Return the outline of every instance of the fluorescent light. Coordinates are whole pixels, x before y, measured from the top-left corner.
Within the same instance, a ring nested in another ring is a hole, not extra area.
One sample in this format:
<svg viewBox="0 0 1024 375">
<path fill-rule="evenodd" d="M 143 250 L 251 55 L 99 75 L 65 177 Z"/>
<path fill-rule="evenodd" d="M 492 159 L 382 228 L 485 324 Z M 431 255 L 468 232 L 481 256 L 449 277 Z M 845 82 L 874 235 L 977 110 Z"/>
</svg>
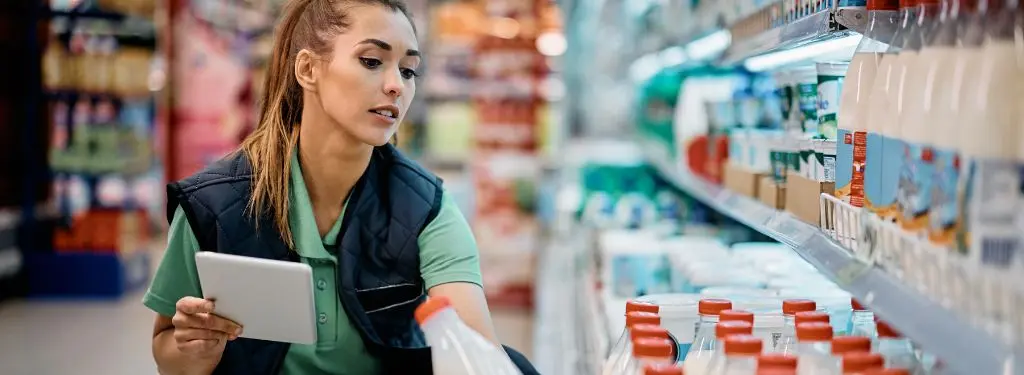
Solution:
<svg viewBox="0 0 1024 375">
<path fill-rule="evenodd" d="M 747 69 L 753 72 L 759 72 L 771 70 L 782 66 L 826 56 L 844 56 L 846 60 L 853 56 L 853 51 L 859 43 L 862 37 L 859 33 L 848 36 L 817 43 L 813 43 L 792 49 L 775 52 L 749 58 L 744 64 Z"/>
<path fill-rule="evenodd" d="M 689 43 L 685 47 L 686 53 L 689 58 L 695 60 L 704 60 L 713 57 L 728 48 L 731 42 L 731 33 L 727 30 L 720 30 L 697 39 Z"/>
</svg>

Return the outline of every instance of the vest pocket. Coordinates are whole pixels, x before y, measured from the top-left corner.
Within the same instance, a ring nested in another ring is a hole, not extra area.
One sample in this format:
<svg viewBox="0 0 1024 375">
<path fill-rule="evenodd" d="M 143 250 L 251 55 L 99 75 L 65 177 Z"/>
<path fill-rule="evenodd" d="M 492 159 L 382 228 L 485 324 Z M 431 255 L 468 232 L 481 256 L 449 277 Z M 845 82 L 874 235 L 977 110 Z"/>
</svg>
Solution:
<svg viewBox="0 0 1024 375">
<path fill-rule="evenodd" d="M 397 348 L 420 348 L 426 345 L 422 332 L 415 320 L 414 315 L 415 310 L 426 297 L 422 286 L 411 284 L 397 284 L 377 288 L 360 290 L 355 292 L 374 329 L 385 346 Z"/>
</svg>

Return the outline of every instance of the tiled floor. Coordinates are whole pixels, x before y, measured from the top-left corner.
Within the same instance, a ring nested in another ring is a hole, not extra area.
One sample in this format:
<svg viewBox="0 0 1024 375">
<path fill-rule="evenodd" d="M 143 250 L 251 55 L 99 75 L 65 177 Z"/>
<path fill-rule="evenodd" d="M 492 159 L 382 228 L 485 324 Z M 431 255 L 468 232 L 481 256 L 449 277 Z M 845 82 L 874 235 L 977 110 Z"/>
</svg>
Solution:
<svg viewBox="0 0 1024 375">
<path fill-rule="evenodd" d="M 141 291 L 117 301 L 15 301 L 0 305 L 0 375 L 144 375 L 156 373 L 150 350 L 153 313 L 141 305 Z M 503 341 L 530 356 L 532 345 L 532 319 L 529 313 L 517 311 L 493 311 L 494 323 Z"/>
</svg>

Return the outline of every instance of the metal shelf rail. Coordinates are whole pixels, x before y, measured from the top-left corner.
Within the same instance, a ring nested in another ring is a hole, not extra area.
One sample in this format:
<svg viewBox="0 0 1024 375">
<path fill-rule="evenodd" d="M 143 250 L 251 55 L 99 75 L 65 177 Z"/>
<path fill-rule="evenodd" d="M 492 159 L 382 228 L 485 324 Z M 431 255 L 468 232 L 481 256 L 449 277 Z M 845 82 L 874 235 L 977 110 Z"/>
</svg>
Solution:
<svg viewBox="0 0 1024 375">
<path fill-rule="evenodd" d="M 918 344 L 926 351 L 942 358 L 949 372 L 959 374 L 1024 374 L 1024 365 L 1017 364 L 1019 358 L 1024 358 L 1019 350 L 971 324 L 967 319 L 932 299 L 888 272 L 865 261 L 851 250 L 832 239 L 830 235 L 786 212 L 778 211 L 750 198 L 732 192 L 692 174 L 672 162 L 661 152 L 664 148 L 651 142 L 642 142 L 649 162 L 668 181 L 681 190 L 714 209 L 790 247 L 820 271 Z"/>
</svg>

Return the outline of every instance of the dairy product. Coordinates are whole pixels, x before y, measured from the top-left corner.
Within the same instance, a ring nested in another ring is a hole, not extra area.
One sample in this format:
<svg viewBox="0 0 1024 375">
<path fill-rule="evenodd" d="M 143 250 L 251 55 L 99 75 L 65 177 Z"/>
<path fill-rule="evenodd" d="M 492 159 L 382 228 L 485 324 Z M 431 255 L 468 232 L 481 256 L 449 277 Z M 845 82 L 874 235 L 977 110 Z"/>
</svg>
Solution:
<svg viewBox="0 0 1024 375">
<path fill-rule="evenodd" d="M 805 312 L 814 311 L 817 307 L 815 302 L 810 300 L 794 299 L 788 299 L 783 302 L 782 306 L 785 322 L 784 328 L 782 334 L 769 346 L 772 350 L 783 353 L 793 353 L 796 345 L 796 328 L 795 315 L 800 312 Z"/>
<path fill-rule="evenodd" d="M 699 317 L 696 305 L 702 296 L 690 294 L 659 294 L 643 296 L 637 299 L 638 301 L 653 304 L 658 306 L 661 326 L 668 330 L 671 339 L 678 347 L 677 353 L 679 354 L 678 361 L 684 360 L 691 347 L 694 338 Z"/>
<path fill-rule="evenodd" d="M 969 87 L 964 107 L 964 118 L 970 118 L 975 126 L 961 128 L 961 152 L 967 164 L 966 187 L 964 193 L 966 221 L 963 235 L 970 260 L 993 269 L 1019 269 L 1020 232 L 1014 224 L 1017 220 L 1020 199 L 1021 149 L 1020 136 L 1021 122 L 1020 109 L 1022 52 L 1024 27 L 1020 22 L 1021 10 L 1002 11 L 987 33 L 988 38 L 981 51 L 978 69 L 972 76 L 978 86 L 973 96 Z"/>
<path fill-rule="evenodd" d="M 726 321 L 722 320 L 715 327 L 716 340 L 720 344 L 724 344 L 729 337 L 735 335 L 751 335 L 753 330 L 753 322 L 741 321 Z M 726 361 L 725 354 L 724 345 L 719 345 L 712 353 L 710 360 L 708 362 L 706 373 L 711 374 L 718 373 L 723 370 Z M 720 318 L 725 320 L 725 315 Z M 724 312 L 732 310 L 725 310 Z"/>
<path fill-rule="evenodd" d="M 795 85 L 795 94 L 798 99 L 800 121 L 803 133 L 809 135 L 813 135 L 817 133 L 818 125 L 818 81 L 817 72 L 815 67 L 803 67 L 792 71 L 791 77 Z"/>
<path fill-rule="evenodd" d="M 659 309 L 657 305 L 651 303 L 630 300 L 626 302 L 625 313 L 626 311 L 626 325 L 619 337 L 609 352 L 609 355 L 602 369 L 602 375 L 610 375 L 619 370 L 617 367 L 624 362 L 629 353 L 631 338 L 630 332 L 633 325 L 640 323 L 651 324 L 649 323 L 660 322 L 660 317 L 657 316 Z"/>
<path fill-rule="evenodd" d="M 957 196 L 961 167 L 960 156 L 957 150 L 959 128 L 965 123 L 959 121 L 965 79 L 976 65 L 981 40 L 977 37 L 974 42 L 967 40 L 966 35 L 968 27 L 973 18 L 967 17 L 975 1 L 951 0 L 953 4 L 945 9 L 934 36 L 921 52 L 929 57 L 934 67 L 930 69 L 925 83 L 924 114 L 920 119 L 922 128 L 931 126 L 934 161 L 931 196 L 932 200 L 928 218 L 928 239 L 938 246 L 953 247 L 955 234 L 960 226 L 961 218 Z"/>
<path fill-rule="evenodd" d="M 887 41 L 894 31 L 897 19 L 898 0 L 893 0 L 869 2 L 868 6 L 869 20 L 868 27 L 849 65 L 840 101 L 838 120 L 837 141 L 836 197 L 856 207 L 864 207 L 866 203 L 864 182 L 867 165 L 867 142 L 869 127 L 868 114 L 870 110 L 870 97 L 882 56 L 888 48 Z"/>
<path fill-rule="evenodd" d="M 843 88 L 843 84 L 849 65 L 849 63 L 827 62 L 816 64 L 818 85 L 817 91 L 818 97 L 818 108 L 817 112 L 818 122 L 817 134 L 824 139 L 836 140 L 837 122 L 837 117 L 839 110 L 841 93 Z"/>
<path fill-rule="evenodd" d="M 626 370 L 621 374 L 639 374 L 647 366 L 653 364 L 673 364 L 675 356 L 674 350 L 676 349 L 668 339 L 647 337 L 633 338 L 633 348 L 632 355 L 627 362 Z"/>
<path fill-rule="evenodd" d="M 835 182 L 837 141 L 833 139 L 813 139 L 814 149 L 814 153 L 813 165 L 816 180 L 822 182 Z"/>
<path fill-rule="evenodd" d="M 813 322 L 815 323 L 804 323 L 797 325 L 797 341 L 796 354 L 798 358 L 798 364 L 797 373 L 800 375 L 808 375 L 827 374 L 834 363 L 831 356 L 831 340 L 833 336 L 833 329 L 829 324 Z"/>
<path fill-rule="evenodd" d="M 903 62 L 901 67 L 903 71 L 897 94 L 897 119 L 902 129 L 902 138 L 906 145 L 906 150 L 898 190 L 898 202 L 900 209 L 900 222 L 903 229 L 915 235 L 923 235 L 926 228 L 931 201 L 934 155 L 930 145 L 934 134 L 929 124 L 924 122 L 928 75 L 933 75 L 938 65 L 929 51 L 922 51 L 924 40 L 928 38 L 938 18 L 938 0 L 919 0 L 917 18 L 910 30 L 900 53 L 901 58 L 907 56 L 907 61 Z"/>
<path fill-rule="evenodd" d="M 605 266 L 603 280 L 613 295 L 619 298 L 631 298 L 638 295 L 669 292 L 671 288 L 670 269 L 666 251 L 660 247 L 660 242 L 655 239 L 652 233 L 643 231 L 610 230 L 602 234 L 599 240 Z"/>
<path fill-rule="evenodd" d="M 754 373 L 757 367 L 757 360 L 762 351 L 764 345 L 761 339 L 757 337 L 749 335 L 730 335 L 724 341 L 724 346 L 725 360 L 722 366 L 714 369 L 708 372 L 709 375 L 744 375 Z"/>
<path fill-rule="evenodd" d="M 874 351 L 880 354 L 885 358 L 885 367 L 906 369 L 912 374 L 917 374 L 922 373 L 923 369 L 920 362 L 910 341 L 905 338 L 897 331 L 884 321 L 878 321 L 877 326 L 878 338 L 874 346 Z"/>
<path fill-rule="evenodd" d="M 699 311 L 700 317 L 693 343 L 688 354 L 684 362 L 684 369 L 686 374 L 705 374 L 715 351 L 719 344 L 716 339 L 716 334 L 715 327 L 719 320 L 718 315 L 721 311 L 731 309 L 733 304 L 730 301 L 722 299 L 702 299 L 699 303 Z"/>
<path fill-rule="evenodd" d="M 870 130 L 867 139 L 867 146 L 865 186 L 869 209 L 885 221 L 895 220 L 898 216 L 897 205 L 897 190 L 905 152 L 905 145 L 902 139 L 902 130 L 898 121 L 898 96 L 907 63 L 913 61 L 914 53 L 901 53 L 905 38 L 913 23 L 915 12 L 911 0 L 901 0 L 899 14 L 900 21 L 886 54 L 882 56 L 870 97 L 868 121 L 870 126 L 875 126 L 880 136 L 872 137 Z M 872 168 L 872 160 L 877 160 L 879 168 Z"/>
</svg>

